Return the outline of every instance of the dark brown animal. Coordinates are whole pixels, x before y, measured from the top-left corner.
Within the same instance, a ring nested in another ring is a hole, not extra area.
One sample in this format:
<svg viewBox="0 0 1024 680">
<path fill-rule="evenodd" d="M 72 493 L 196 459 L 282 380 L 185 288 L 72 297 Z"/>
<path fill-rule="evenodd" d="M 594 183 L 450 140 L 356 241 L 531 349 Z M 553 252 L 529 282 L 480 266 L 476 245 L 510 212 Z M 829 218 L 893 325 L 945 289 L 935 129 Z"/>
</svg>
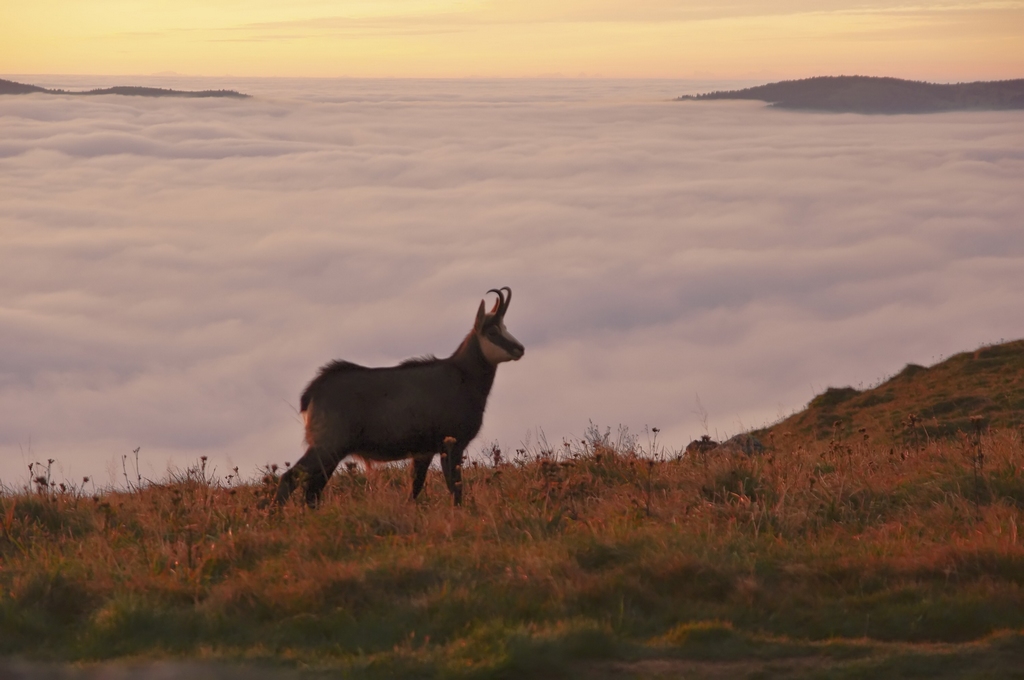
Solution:
<svg viewBox="0 0 1024 680">
<path fill-rule="evenodd" d="M 511 289 L 489 290 L 499 296 L 489 314 L 481 300 L 472 329 L 451 357 L 410 359 L 395 367 L 369 368 L 338 360 L 325 365 L 301 396 L 301 411 L 304 417 L 308 449 L 304 456 L 281 477 L 275 501 L 283 504 L 298 484 L 303 486 L 307 503 L 315 506 L 332 473 L 346 456 L 357 456 L 373 461 L 413 460 L 412 498 L 419 494 L 434 456 L 440 454 L 443 473 L 456 505 L 462 504 L 461 464 L 464 451 L 481 427 L 485 407 L 499 363 L 522 358 L 525 348 L 505 329 L 504 320 L 511 298 Z"/>
</svg>

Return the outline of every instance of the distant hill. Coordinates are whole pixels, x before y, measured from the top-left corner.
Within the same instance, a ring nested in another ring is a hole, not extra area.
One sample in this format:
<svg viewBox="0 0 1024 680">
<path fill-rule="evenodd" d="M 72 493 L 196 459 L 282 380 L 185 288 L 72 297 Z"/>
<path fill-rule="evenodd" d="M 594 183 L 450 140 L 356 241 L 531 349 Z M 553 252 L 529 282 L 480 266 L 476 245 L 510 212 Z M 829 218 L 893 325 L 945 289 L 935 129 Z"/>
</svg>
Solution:
<svg viewBox="0 0 1024 680">
<path fill-rule="evenodd" d="M 45 88 L 32 85 L 23 84 L 8 80 L 0 79 L 0 94 L 25 94 L 39 92 L 48 92 Z"/>
<path fill-rule="evenodd" d="M 702 101 L 729 99 L 766 101 L 775 107 L 791 109 L 875 114 L 924 113 L 965 110 L 993 110 L 1024 109 L 1024 79 L 951 84 L 937 84 L 893 78 L 856 76 L 837 76 L 785 81 L 734 91 L 719 91 L 696 95 L 685 95 L 677 99 Z"/>
<path fill-rule="evenodd" d="M 185 97 L 196 98 L 217 97 L 246 98 L 250 96 L 231 90 L 183 91 L 159 88 L 130 86 L 122 86 L 84 91 L 68 91 L 60 89 L 49 89 L 0 79 L 0 95 L 7 94 L 22 94 L 39 93 L 73 95 L 114 95 L 160 97 Z"/>
<path fill-rule="evenodd" d="M 867 435 L 873 442 L 902 443 L 923 443 L 929 439 L 953 437 L 959 432 L 972 433 L 976 427 L 1016 428 L 1024 426 L 1024 339 L 959 354 L 929 368 L 910 363 L 895 376 L 874 388 L 862 391 L 849 387 L 830 388 L 812 399 L 806 409 L 774 425 L 751 433 L 766 444 L 771 432 L 777 445 L 787 442 L 794 444 L 830 439 L 837 434 L 845 441 L 855 441 Z"/>
</svg>

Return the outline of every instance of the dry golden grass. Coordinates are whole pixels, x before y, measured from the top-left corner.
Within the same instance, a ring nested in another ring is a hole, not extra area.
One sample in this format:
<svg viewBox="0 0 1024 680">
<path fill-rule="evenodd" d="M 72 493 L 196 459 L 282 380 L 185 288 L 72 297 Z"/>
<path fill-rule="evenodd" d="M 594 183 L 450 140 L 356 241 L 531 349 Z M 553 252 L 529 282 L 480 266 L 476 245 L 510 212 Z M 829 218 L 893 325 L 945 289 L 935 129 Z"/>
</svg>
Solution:
<svg viewBox="0 0 1024 680">
<path fill-rule="evenodd" d="M 955 437 L 959 431 L 974 432 L 972 418 L 988 428 L 1015 429 L 1024 426 L 1024 340 L 1017 340 L 958 354 L 930 367 L 909 364 L 896 375 L 876 386 L 862 391 L 850 387 L 830 388 L 813 399 L 804 410 L 756 433 L 765 440 L 771 434 L 778 438 L 788 437 L 790 446 L 832 438 L 837 428 L 848 439 L 862 430 L 878 441 L 889 441 L 916 447 L 929 440 Z"/>
<path fill-rule="evenodd" d="M 1024 505 L 1024 444 L 1017 429 L 893 447 L 859 437 L 787 449 L 777 441 L 759 456 L 720 452 L 682 457 L 626 436 L 616 441 L 592 428 L 586 440 L 466 466 L 466 505 L 454 509 L 438 473 L 432 472 L 421 502 L 410 502 L 407 468 L 343 469 L 331 482 L 322 505 L 313 511 L 295 503 L 276 511 L 257 508 L 273 491 L 273 481 L 233 484 L 209 477 L 202 463 L 158 485 L 93 495 L 48 484 L 0 494 L 0 653 L 59 660 L 166 657 L 259 660 L 372 675 L 514 676 L 526 672 L 554 675 L 597 662 L 609 678 L 627 666 L 672 658 L 703 662 L 825 658 L 852 678 L 879 668 L 930 667 L 940 675 L 985 648 L 1012 667 L 1024 659 L 1024 546 L 1019 535 Z M 821 664 L 792 662 L 812 676 Z"/>
</svg>

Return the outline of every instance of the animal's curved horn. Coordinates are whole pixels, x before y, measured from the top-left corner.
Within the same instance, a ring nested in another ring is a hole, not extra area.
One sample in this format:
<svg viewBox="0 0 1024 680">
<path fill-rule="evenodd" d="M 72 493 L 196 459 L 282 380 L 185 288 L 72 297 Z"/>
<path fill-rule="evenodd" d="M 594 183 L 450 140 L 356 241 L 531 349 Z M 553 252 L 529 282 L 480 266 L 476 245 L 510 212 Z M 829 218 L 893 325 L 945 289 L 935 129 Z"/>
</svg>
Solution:
<svg viewBox="0 0 1024 680">
<path fill-rule="evenodd" d="M 503 292 L 504 288 L 502 289 L 491 289 L 486 292 L 491 293 L 495 293 L 498 297 L 494 307 L 491 312 L 492 315 L 503 316 L 507 305 Z"/>
<path fill-rule="evenodd" d="M 510 287 L 505 286 L 500 290 L 506 291 L 506 295 L 504 296 L 504 300 L 502 308 L 502 316 L 506 312 L 510 303 L 511 299 L 511 291 Z"/>
</svg>

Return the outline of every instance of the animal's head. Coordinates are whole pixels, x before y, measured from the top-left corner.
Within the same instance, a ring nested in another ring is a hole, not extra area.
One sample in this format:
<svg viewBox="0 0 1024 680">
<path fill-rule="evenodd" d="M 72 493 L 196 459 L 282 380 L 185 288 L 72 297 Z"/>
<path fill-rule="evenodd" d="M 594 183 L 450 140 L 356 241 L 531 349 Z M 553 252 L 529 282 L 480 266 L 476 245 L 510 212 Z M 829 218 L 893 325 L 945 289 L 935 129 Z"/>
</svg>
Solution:
<svg viewBox="0 0 1024 680">
<path fill-rule="evenodd" d="M 496 365 L 502 362 L 520 359 L 524 353 L 524 346 L 506 330 L 504 320 L 511 298 L 511 290 L 507 286 L 500 289 L 492 289 L 487 292 L 497 294 L 498 298 L 490 312 L 486 312 L 485 302 L 482 300 L 478 309 L 474 326 L 474 332 L 478 338 L 482 352 L 489 363 Z"/>
</svg>

